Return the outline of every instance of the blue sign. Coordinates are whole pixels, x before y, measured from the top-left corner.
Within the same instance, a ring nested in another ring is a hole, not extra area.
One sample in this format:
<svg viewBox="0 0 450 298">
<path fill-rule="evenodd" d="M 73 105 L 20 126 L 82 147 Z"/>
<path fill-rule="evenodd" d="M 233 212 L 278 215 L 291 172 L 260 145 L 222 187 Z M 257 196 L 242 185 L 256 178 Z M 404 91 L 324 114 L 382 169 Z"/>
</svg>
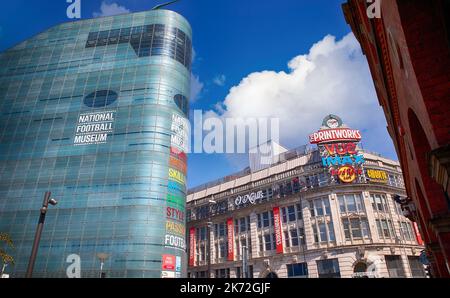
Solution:
<svg viewBox="0 0 450 298">
<path fill-rule="evenodd" d="M 346 165 L 359 164 L 364 163 L 364 156 L 362 155 L 347 155 L 342 157 L 338 156 L 322 157 L 322 163 L 324 167 L 332 166 L 335 165 L 335 166 Z"/>
</svg>

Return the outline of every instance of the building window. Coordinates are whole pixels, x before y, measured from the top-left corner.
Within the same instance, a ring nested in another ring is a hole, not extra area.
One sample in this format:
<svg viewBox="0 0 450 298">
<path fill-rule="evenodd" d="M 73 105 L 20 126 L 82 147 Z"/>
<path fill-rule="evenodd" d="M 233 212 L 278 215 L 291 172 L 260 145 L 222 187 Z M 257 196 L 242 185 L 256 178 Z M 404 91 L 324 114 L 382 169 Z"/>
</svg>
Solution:
<svg viewBox="0 0 450 298">
<path fill-rule="evenodd" d="M 345 218 L 342 219 L 344 230 L 346 240 L 359 239 L 364 238 L 368 238 L 370 237 L 367 219 L 359 218 L 353 218 L 351 219 Z"/>
<path fill-rule="evenodd" d="M 297 278 L 308 277 L 308 272 L 307 263 L 297 263 L 295 264 L 287 264 L 286 266 L 287 268 L 288 278 Z"/>
<path fill-rule="evenodd" d="M 262 213 L 263 221 L 263 227 L 269 227 L 270 223 L 269 212 L 264 212 Z"/>
<path fill-rule="evenodd" d="M 423 264 L 420 262 L 419 257 L 413 256 L 408 256 L 408 259 L 412 275 L 413 278 L 425 278 L 426 276 Z"/>
<path fill-rule="evenodd" d="M 294 228 L 290 230 L 290 238 L 292 242 L 292 246 L 298 246 L 299 244 L 299 240 L 298 233 L 296 228 Z"/>
<path fill-rule="evenodd" d="M 289 235 L 288 231 L 284 231 L 284 237 L 285 243 L 285 247 L 290 247 L 290 242 Z"/>
<path fill-rule="evenodd" d="M 269 234 L 265 234 L 264 237 L 265 251 L 269 251 L 272 250 L 272 246 L 271 235 Z"/>
<path fill-rule="evenodd" d="M 401 258 L 400 256 L 396 255 L 386 255 L 385 257 L 387 269 L 388 269 L 389 277 L 393 278 L 398 277 L 405 277 L 405 273 L 402 265 Z"/>
<path fill-rule="evenodd" d="M 252 278 L 254 277 L 253 272 L 253 265 L 249 265 L 248 268 L 248 278 Z"/>
<path fill-rule="evenodd" d="M 400 222 L 400 229 L 401 235 L 403 240 L 407 241 L 411 241 L 413 240 L 413 236 L 411 228 L 411 225 L 407 222 Z"/>
<path fill-rule="evenodd" d="M 360 194 L 346 194 L 344 195 L 338 195 L 338 198 L 340 207 L 340 211 L 341 213 L 360 212 L 364 212 L 364 207 L 361 196 Z"/>
<path fill-rule="evenodd" d="M 227 235 L 226 226 L 226 224 L 225 223 L 221 223 L 219 224 L 215 224 L 215 238 L 217 238 L 222 237 Z"/>
<path fill-rule="evenodd" d="M 325 222 L 319 223 L 318 224 L 314 223 L 312 225 L 314 236 L 315 242 L 322 242 L 335 241 L 335 237 L 333 224 L 331 221 L 326 223 Z"/>
<path fill-rule="evenodd" d="M 215 274 L 216 278 L 230 278 L 230 268 L 225 268 L 227 269 L 216 269 Z"/>
<path fill-rule="evenodd" d="M 393 229 L 392 222 L 391 220 L 387 220 L 383 219 L 382 220 L 378 219 L 376 219 L 376 223 L 379 236 L 381 239 L 390 238 L 394 238 L 394 233 Z"/>
<path fill-rule="evenodd" d="M 395 207 L 396 212 L 398 215 L 403 216 L 403 212 L 401 208 L 401 205 L 394 200 L 393 199 L 393 203 Z"/>
<path fill-rule="evenodd" d="M 301 245 L 305 245 L 306 243 L 305 235 L 304 232 L 304 228 L 299 228 L 299 235 L 300 243 Z"/>
<path fill-rule="evenodd" d="M 371 202 L 373 210 L 375 211 L 387 213 L 389 210 L 386 198 L 387 197 L 383 194 L 371 194 L 370 197 Z"/>
<path fill-rule="evenodd" d="M 295 208 L 292 204 L 292 206 L 288 206 L 287 208 L 288 214 L 288 218 L 289 222 L 296 221 L 296 215 Z"/>
<path fill-rule="evenodd" d="M 247 227 L 246 218 L 244 217 L 239 220 L 240 222 L 239 227 L 241 228 L 239 228 L 241 233 L 244 232 L 248 231 L 247 230 Z"/>
<path fill-rule="evenodd" d="M 227 241 L 220 241 L 219 246 L 219 250 L 220 254 L 219 257 L 221 258 L 225 258 L 227 255 Z"/>
<path fill-rule="evenodd" d="M 287 212 L 285 207 L 283 207 L 281 208 L 282 216 L 282 222 L 285 223 L 287 222 Z"/>
<path fill-rule="evenodd" d="M 340 271 L 338 259 L 334 259 L 318 260 L 317 263 L 318 272 L 319 278 L 339 278 L 340 276 Z"/>
<path fill-rule="evenodd" d="M 329 202 L 328 198 L 324 198 L 322 199 L 317 199 L 310 201 L 310 205 L 311 215 L 313 217 L 326 215 L 330 215 L 331 214 Z"/>
<path fill-rule="evenodd" d="M 301 220 L 303 219 L 302 212 L 301 204 L 296 204 L 297 214 L 297 220 Z"/>
<path fill-rule="evenodd" d="M 236 278 L 241 278 L 242 277 L 241 274 L 241 267 L 236 267 Z"/>
</svg>

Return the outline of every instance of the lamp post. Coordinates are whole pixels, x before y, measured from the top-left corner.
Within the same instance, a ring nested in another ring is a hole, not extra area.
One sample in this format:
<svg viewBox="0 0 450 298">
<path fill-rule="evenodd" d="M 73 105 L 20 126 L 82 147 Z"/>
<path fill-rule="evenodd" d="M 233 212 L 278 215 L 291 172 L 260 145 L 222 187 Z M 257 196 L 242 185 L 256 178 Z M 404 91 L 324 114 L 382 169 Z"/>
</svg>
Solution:
<svg viewBox="0 0 450 298">
<path fill-rule="evenodd" d="M 101 263 L 100 270 L 100 278 L 105 278 L 105 274 L 103 273 L 103 269 L 104 263 L 109 256 L 107 253 L 98 253 L 97 256 Z"/>
<path fill-rule="evenodd" d="M 51 192 L 47 191 L 44 196 L 44 198 L 42 206 L 40 210 L 40 215 L 38 223 L 35 234 L 32 250 L 27 269 L 26 276 L 27 278 L 31 278 L 32 276 L 33 271 L 36 258 L 39 246 L 41 236 L 45 219 L 46 214 L 48 209 L 48 205 L 56 205 L 57 201 L 54 199 L 50 198 L 51 194 Z"/>
</svg>

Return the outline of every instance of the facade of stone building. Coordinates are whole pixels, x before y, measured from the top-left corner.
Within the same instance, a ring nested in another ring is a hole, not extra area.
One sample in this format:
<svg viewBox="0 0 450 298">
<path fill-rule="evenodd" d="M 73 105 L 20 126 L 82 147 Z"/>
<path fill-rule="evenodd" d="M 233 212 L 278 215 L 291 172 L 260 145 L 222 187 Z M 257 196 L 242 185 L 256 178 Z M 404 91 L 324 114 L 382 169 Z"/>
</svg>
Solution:
<svg viewBox="0 0 450 298">
<path fill-rule="evenodd" d="M 199 277 L 316 277 L 425 277 L 424 268 L 419 259 L 423 247 L 416 225 L 403 215 L 400 205 L 393 199 L 396 195 L 405 196 L 402 174 L 398 163 L 370 152 L 362 151 L 365 161 L 362 174 L 351 184 L 332 180 L 327 170 L 322 167 L 319 149 L 300 150 L 292 150 L 282 154 L 278 162 L 265 169 L 253 172 L 248 169 L 241 172 L 190 190 L 187 199 L 188 277 Z"/>
<path fill-rule="evenodd" d="M 450 117 L 450 42 L 450 2 L 443 0 L 432 0 L 428 1 L 414 0 L 379 1 L 349 0 L 343 6 L 344 15 L 361 46 L 368 62 L 380 104 L 383 108 L 388 125 L 388 130 L 394 142 L 405 179 L 405 186 L 408 196 L 404 203 L 404 208 L 410 213 L 409 217 L 417 223 L 426 244 L 428 257 L 432 266 L 432 275 L 439 277 L 450 277 L 450 178 Z"/>
</svg>

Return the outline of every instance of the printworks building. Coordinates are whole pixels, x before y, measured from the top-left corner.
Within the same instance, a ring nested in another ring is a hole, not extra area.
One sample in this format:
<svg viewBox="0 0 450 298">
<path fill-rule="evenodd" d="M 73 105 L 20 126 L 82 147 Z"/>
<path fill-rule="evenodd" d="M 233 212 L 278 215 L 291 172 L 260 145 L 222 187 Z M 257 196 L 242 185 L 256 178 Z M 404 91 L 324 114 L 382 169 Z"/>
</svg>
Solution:
<svg viewBox="0 0 450 298">
<path fill-rule="evenodd" d="M 187 221 L 189 268 L 188 277 L 213 277 L 425 277 L 424 267 L 421 262 L 422 240 L 415 224 L 404 216 L 397 196 L 406 196 L 401 170 L 398 162 L 349 146 L 346 151 L 354 151 L 361 163 L 350 180 L 341 168 L 354 168 L 349 165 L 343 165 L 335 172 L 326 165 L 327 158 L 319 145 L 319 149 L 306 146 L 278 154 L 271 165 L 261 169 L 248 168 L 241 172 L 190 190 L 187 199 Z M 331 125 L 325 128 L 331 136 L 331 126 L 343 126 L 341 120 L 336 116 L 330 115 L 324 121 Z M 357 144 L 346 139 L 345 144 Z M 316 143 L 311 135 L 311 143 Z"/>
</svg>

